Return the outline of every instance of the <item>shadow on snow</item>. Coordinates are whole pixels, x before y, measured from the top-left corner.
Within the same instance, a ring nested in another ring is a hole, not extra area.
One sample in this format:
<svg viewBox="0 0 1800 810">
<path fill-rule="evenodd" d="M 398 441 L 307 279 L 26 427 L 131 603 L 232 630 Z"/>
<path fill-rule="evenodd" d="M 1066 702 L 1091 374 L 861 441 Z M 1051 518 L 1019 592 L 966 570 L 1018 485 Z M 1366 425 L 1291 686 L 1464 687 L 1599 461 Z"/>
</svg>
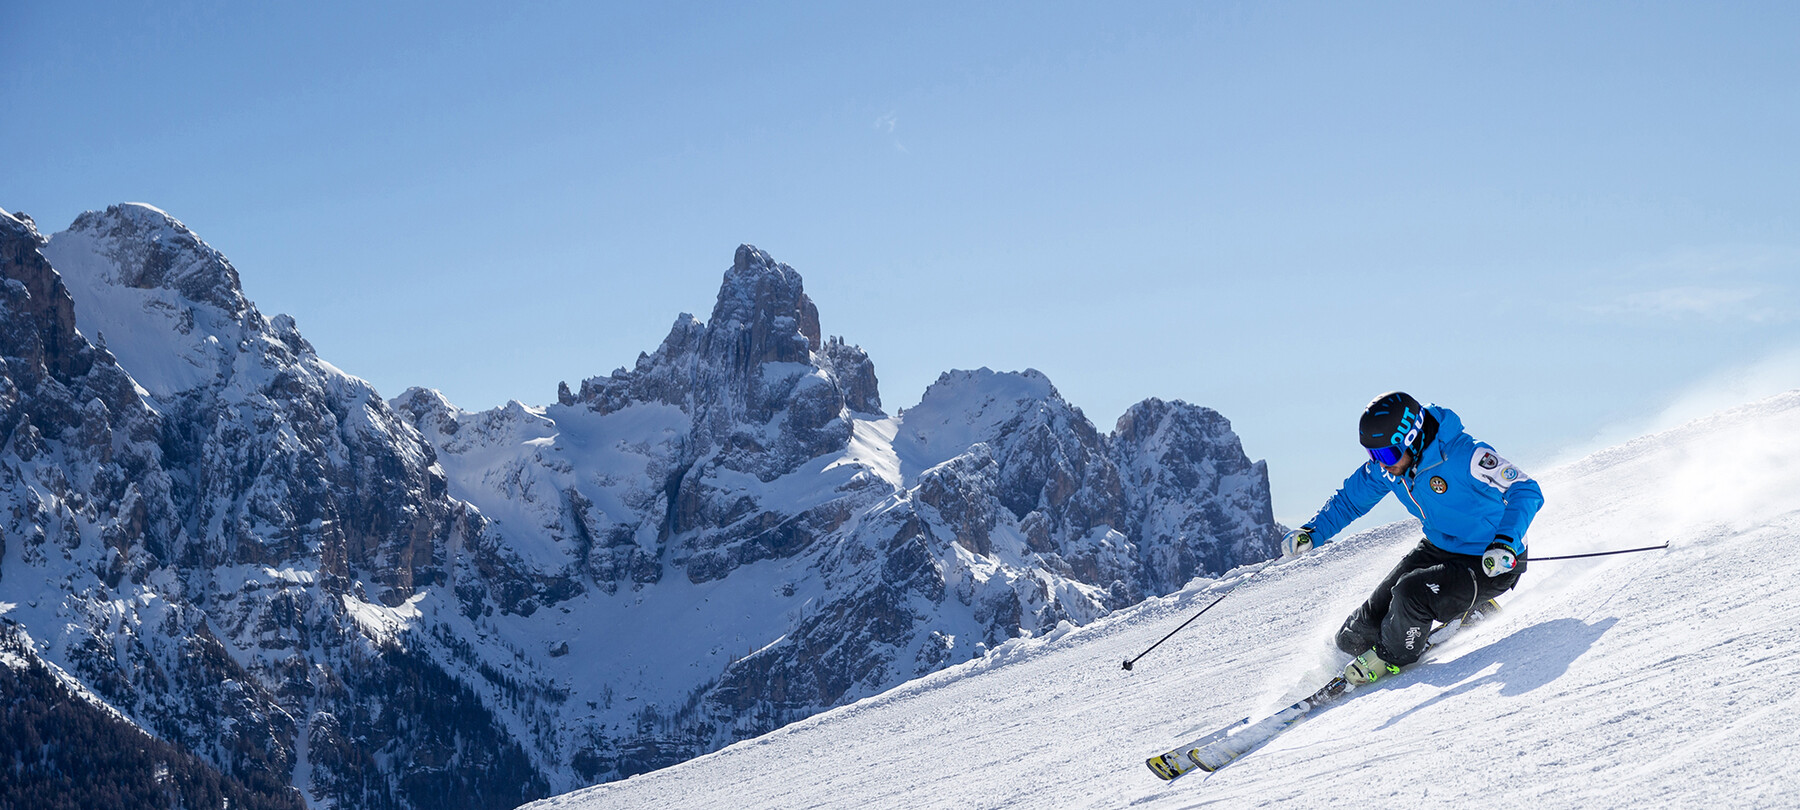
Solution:
<svg viewBox="0 0 1800 810">
<path fill-rule="evenodd" d="M 1389 719 L 1380 729 L 1389 728 L 1408 716 L 1443 701 L 1453 699 L 1483 687 L 1499 684 L 1501 696 L 1511 697 L 1531 692 L 1558 679 L 1618 621 L 1618 617 L 1610 617 L 1590 624 L 1574 618 L 1560 618 L 1533 625 L 1442 665 L 1422 667 L 1417 682 L 1439 687 L 1447 690 Z M 1490 674 L 1469 680 L 1470 676 L 1491 665 L 1497 659 L 1501 668 Z"/>
</svg>

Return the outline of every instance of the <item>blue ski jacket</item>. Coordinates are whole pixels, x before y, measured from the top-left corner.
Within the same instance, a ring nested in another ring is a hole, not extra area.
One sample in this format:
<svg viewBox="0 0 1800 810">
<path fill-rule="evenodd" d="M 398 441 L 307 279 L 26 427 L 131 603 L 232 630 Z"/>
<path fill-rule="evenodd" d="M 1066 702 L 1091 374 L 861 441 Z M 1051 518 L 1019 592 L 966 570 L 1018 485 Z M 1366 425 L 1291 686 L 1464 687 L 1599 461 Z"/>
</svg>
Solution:
<svg viewBox="0 0 1800 810">
<path fill-rule="evenodd" d="M 1323 544 L 1367 512 L 1391 491 L 1421 523 L 1427 540 L 1439 549 L 1458 554 L 1481 555 L 1497 536 L 1509 538 L 1513 553 L 1526 556 L 1525 532 L 1544 501 L 1539 484 L 1501 456 L 1489 445 L 1475 440 L 1465 433 L 1460 417 L 1447 408 L 1428 404 L 1425 410 L 1438 420 L 1438 434 L 1406 473 L 1394 477 L 1372 460 L 1364 463 L 1303 528 L 1310 530 L 1315 544 Z"/>
</svg>

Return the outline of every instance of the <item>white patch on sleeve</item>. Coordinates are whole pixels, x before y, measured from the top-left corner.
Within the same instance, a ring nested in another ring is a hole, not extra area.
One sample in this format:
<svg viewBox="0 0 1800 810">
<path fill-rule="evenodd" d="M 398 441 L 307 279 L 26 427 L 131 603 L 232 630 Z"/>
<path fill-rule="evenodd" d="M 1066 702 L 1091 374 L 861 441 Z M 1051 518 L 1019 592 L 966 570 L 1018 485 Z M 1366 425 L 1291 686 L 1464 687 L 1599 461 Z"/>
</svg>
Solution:
<svg viewBox="0 0 1800 810">
<path fill-rule="evenodd" d="M 1483 445 L 1477 445 L 1471 460 L 1470 474 L 1475 478 L 1504 492 L 1514 483 L 1530 479 L 1523 471 L 1499 455 L 1490 447 Z"/>
</svg>

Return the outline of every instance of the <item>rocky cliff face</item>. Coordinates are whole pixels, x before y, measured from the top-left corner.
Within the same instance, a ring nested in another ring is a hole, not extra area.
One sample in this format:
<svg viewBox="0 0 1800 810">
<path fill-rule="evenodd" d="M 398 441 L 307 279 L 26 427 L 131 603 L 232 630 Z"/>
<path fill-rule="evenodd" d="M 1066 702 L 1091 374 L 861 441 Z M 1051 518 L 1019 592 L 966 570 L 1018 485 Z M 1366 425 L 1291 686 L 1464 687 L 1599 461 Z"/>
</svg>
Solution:
<svg viewBox="0 0 1800 810">
<path fill-rule="evenodd" d="M 40 657 L 67 670 L 132 721 L 235 774 L 260 773 L 326 807 L 424 807 L 454 796 L 469 806 L 496 806 L 671 764 L 978 655 L 1010 639 L 1087 621 L 1198 576 L 1270 556 L 1276 540 L 1263 465 L 1249 462 L 1224 418 L 1200 407 L 1146 400 L 1104 435 L 1039 372 L 949 371 L 901 416 L 883 412 L 872 361 L 860 348 L 826 334 L 796 272 L 749 245 L 738 249 L 708 321 L 681 315 L 662 344 L 627 369 L 560 389 L 556 404 L 465 412 L 434 391 L 413 388 L 390 402 L 317 357 L 288 317 L 266 318 L 244 297 L 235 268 L 178 222 L 147 206 L 115 206 L 46 241 L 27 220 L 0 217 L 0 263 L 5 272 L 0 389 L 0 604 L 36 638 Z"/>
<path fill-rule="evenodd" d="M 360 618 L 393 614 L 424 587 L 445 582 L 446 549 L 475 531 L 466 506 L 449 500 L 431 448 L 366 385 L 320 361 L 287 318 L 265 319 L 244 298 L 229 263 L 168 216 L 144 206 L 115 206 L 46 241 L 23 221 L 5 217 L 4 385 L 18 394 L 1 418 L 4 535 L 21 537 L 19 553 L 5 556 L 0 589 L 10 617 L 42 633 L 40 651 L 141 727 L 238 775 L 297 787 L 313 802 L 342 806 L 407 807 L 470 785 L 428 762 L 462 753 L 523 777 L 499 792 L 472 790 L 491 807 L 521 800 L 545 787 L 473 693 L 410 652 L 399 633 L 368 632 Z M 75 327 L 114 334 L 130 370 Z M 429 705 L 476 715 L 452 729 L 418 710 Z"/>
<path fill-rule="evenodd" d="M 1138 584 L 1149 594 L 1171 593 L 1196 576 L 1221 573 L 1246 561 L 1272 558 L 1280 552 L 1265 462 L 1249 462 L 1227 419 L 1211 409 L 1152 398 L 1133 406 L 1118 421 L 1110 442 L 1110 456 L 1119 469 L 1126 495 L 1123 512 L 1127 534 L 1140 540 Z"/>
<path fill-rule="evenodd" d="M 103 213 L 86 213 L 42 251 L 73 288 L 77 318 L 102 333 L 132 335 L 125 359 L 136 381 L 147 389 L 166 429 L 159 441 L 170 462 L 188 472 L 176 497 L 193 504 L 183 528 L 194 541 L 176 561 L 188 568 L 214 569 L 235 565 L 279 566 L 318 555 L 327 577 L 375 583 L 375 599 L 394 606 L 443 576 L 444 547 L 461 508 L 445 499 L 442 474 L 432 469 L 433 450 L 392 412 L 372 387 L 323 363 L 287 316 L 267 320 L 242 294 L 235 268 L 178 222 L 146 206 L 116 206 Z"/>
</svg>

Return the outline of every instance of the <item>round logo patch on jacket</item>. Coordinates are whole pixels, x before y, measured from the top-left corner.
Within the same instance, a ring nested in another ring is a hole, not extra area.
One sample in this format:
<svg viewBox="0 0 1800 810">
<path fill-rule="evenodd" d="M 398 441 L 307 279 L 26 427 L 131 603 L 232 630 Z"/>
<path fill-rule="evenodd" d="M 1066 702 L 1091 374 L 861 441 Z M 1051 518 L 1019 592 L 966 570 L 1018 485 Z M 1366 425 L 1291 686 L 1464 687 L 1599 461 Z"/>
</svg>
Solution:
<svg viewBox="0 0 1800 810">
<path fill-rule="evenodd" d="M 1487 446 L 1478 446 L 1471 457 L 1470 470 L 1471 477 L 1504 492 L 1513 484 L 1525 480 L 1529 480 L 1529 476 Z"/>
<path fill-rule="evenodd" d="M 1434 493 L 1441 494 L 1445 493 L 1447 489 L 1447 482 L 1441 477 L 1437 476 L 1433 476 L 1430 480 L 1429 484 Z"/>
</svg>

